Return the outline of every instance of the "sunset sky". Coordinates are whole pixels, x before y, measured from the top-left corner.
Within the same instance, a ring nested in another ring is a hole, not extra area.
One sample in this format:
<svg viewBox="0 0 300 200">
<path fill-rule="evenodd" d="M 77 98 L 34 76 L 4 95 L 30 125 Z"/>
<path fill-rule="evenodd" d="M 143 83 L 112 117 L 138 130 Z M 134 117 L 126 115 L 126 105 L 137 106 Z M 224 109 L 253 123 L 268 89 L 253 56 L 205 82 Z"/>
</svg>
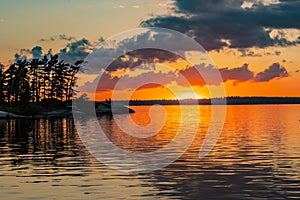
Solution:
<svg viewBox="0 0 300 200">
<path fill-rule="evenodd" d="M 127 66 L 119 67 L 115 70 L 108 71 L 107 76 L 112 81 L 120 80 L 120 68 L 123 73 L 131 73 L 130 78 L 138 81 L 147 74 L 152 74 L 155 79 L 161 79 L 164 84 L 163 86 L 151 85 L 145 86 L 134 92 L 133 99 L 165 99 L 174 98 L 173 92 L 180 98 L 205 98 L 210 97 L 205 84 L 200 76 L 195 75 L 193 67 L 212 72 L 218 68 L 223 79 L 227 96 L 300 96 L 300 0 L 214 0 L 210 1 L 204 0 L 134 0 L 63 0 L 57 1 L 29 0 L 25 1 L 19 0 L 0 0 L 0 63 L 7 65 L 13 62 L 17 58 L 25 56 L 29 59 L 33 57 L 38 58 L 49 52 L 59 53 L 61 58 L 68 62 L 72 62 L 86 57 L 101 40 L 131 29 L 142 27 L 159 27 L 171 29 L 188 35 L 198 42 L 203 46 L 214 63 L 214 66 L 202 65 L 193 66 L 181 58 L 170 59 L 167 53 L 168 59 L 163 58 L 156 59 L 155 67 L 146 69 L 142 67 L 134 70 Z M 103 86 L 102 90 L 99 89 L 96 95 L 96 99 L 104 99 L 110 96 L 112 90 Z M 86 86 L 95 80 L 96 74 L 86 74 L 81 83 Z M 187 86 L 176 80 L 178 73 L 186 76 L 192 86 Z M 119 90 L 118 99 L 124 99 L 130 87 Z M 171 66 L 173 70 L 165 70 L 163 65 Z M 221 83 L 217 82 L 211 87 L 216 87 Z M 191 88 L 196 92 L 191 94 Z"/>
</svg>

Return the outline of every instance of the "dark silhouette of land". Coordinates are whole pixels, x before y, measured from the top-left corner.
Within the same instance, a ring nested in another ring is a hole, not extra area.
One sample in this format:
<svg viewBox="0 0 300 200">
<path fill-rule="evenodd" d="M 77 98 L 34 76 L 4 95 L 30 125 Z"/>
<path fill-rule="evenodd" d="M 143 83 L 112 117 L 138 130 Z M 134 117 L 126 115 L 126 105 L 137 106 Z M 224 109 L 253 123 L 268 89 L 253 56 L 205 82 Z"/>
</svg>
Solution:
<svg viewBox="0 0 300 200">
<path fill-rule="evenodd" d="M 41 59 L 36 59 L 28 60 L 24 58 L 17 60 L 5 69 L 3 65 L 0 64 L 0 104 L 13 105 L 23 105 L 29 103 L 39 103 L 43 101 L 51 102 L 64 101 L 71 101 L 74 91 L 73 87 L 75 86 L 77 78 L 76 73 L 77 75 L 83 61 L 77 61 L 71 65 L 59 59 L 58 55 L 45 56 Z"/>
<path fill-rule="evenodd" d="M 226 100 L 226 104 L 229 105 L 246 105 L 265 104 L 300 104 L 300 97 L 227 97 Z M 130 106 L 154 105 L 156 104 L 165 105 L 180 105 L 178 104 L 185 105 L 209 105 L 214 104 L 221 105 L 225 103 L 224 98 L 213 98 L 211 99 L 197 99 L 199 100 L 194 99 L 174 100 L 131 100 L 129 103 Z M 119 102 L 122 103 L 122 101 Z"/>
<path fill-rule="evenodd" d="M 76 84 L 77 76 L 83 62 L 82 60 L 77 61 L 73 64 L 66 63 L 62 60 L 60 60 L 58 55 L 46 55 L 42 58 L 38 59 L 32 59 L 22 58 L 18 59 L 13 63 L 6 67 L 0 63 L 0 111 L 2 111 L 2 116 L 13 116 L 6 113 L 13 113 L 13 114 L 30 116 L 35 115 L 40 115 L 48 112 L 60 110 L 62 112 L 56 112 L 59 113 L 66 112 L 71 113 L 72 97 L 77 92 L 73 89 Z"/>
</svg>

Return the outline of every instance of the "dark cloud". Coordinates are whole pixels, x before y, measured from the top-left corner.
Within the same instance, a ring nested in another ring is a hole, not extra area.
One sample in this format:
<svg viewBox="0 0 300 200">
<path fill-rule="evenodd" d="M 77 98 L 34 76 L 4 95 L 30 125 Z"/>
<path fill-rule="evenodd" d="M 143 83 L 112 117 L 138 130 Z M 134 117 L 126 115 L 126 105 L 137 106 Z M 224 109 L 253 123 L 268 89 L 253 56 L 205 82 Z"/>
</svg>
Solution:
<svg viewBox="0 0 300 200">
<path fill-rule="evenodd" d="M 243 82 L 251 80 L 254 78 L 254 73 L 248 69 L 248 64 L 244 64 L 243 66 L 236 68 L 229 69 L 227 68 L 220 69 L 220 72 L 224 82 L 228 81 L 229 80 L 233 80 L 237 82 Z"/>
<path fill-rule="evenodd" d="M 42 38 L 38 41 L 42 42 L 53 41 L 57 40 L 56 39 L 56 38 L 52 36 L 53 37 L 47 38 Z"/>
<path fill-rule="evenodd" d="M 154 73 L 156 72 L 149 72 L 141 74 L 137 76 L 131 77 L 128 74 L 121 77 L 113 76 L 108 72 L 104 72 L 101 77 L 102 78 L 97 78 L 92 82 L 87 82 L 82 86 L 78 87 L 79 91 L 84 92 L 95 92 L 91 90 L 93 89 L 96 84 L 97 86 L 97 91 L 100 92 L 111 90 L 115 89 L 116 85 L 121 80 L 121 84 L 119 83 L 117 90 L 135 89 L 139 89 L 154 88 L 161 87 L 166 85 L 177 79 L 176 74 L 172 72 L 164 73 L 160 71 L 161 72 Z M 155 82 L 159 80 L 159 83 Z"/>
<path fill-rule="evenodd" d="M 240 48 L 237 50 L 241 53 L 241 57 L 261 57 L 264 55 L 257 53 L 254 52 L 254 51 L 244 48 Z"/>
<path fill-rule="evenodd" d="M 71 42 L 67 44 L 64 48 L 60 49 L 58 54 L 60 60 L 64 60 L 67 63 L 73 64 L 75 62 L 79 60 L 84 60 L 91 50 L 92 50 L 93 46 L 90 41 L 86 40 L 88 39 L 83 38 L 83 39 Z M 44 56 L 48 56 L 53 55 L 52 49 L 49 49 L 47 53 L 43 54 L 43 50 L 41 46 L 36 46 L 31 49 L 20 49 L 19 53 L 15 53 L 15 60 L 17 60 L 24 59 L 28 57 L 30 59 L 40 59 Z M 61 35 L 61 37 L 66 37 L 63 35 Z"/>
<path fill-rule="evenodd" d="M 41 59 L 43 55 L 42 48 L 43 47 L 38 46 L 34 46 L 36 47 L 33 47 L 30 53 L 32 54 L 32 58 L 35 59 Z"/>
<path fill-rule="evenodd" d="M 43 51 L 42 47 L 38 46 L 33 47 L 30 51 L 30 49 L 20 49 L 20 52 L 15 54 L 15 61 L 20 60 L 27 59 L 27 56 L 29 56 L 33 59 L 41 59 L 43 56 Z"/>
<path fill-rule="evenodd" d="M 69 43 L 66 47 L 60 50 L 59 54 L 59 58 L 62 60 L 63 60 L 68 63 L 73 63 L 79 60 L 83 60 L 88 55 L 92 48 L 92 46 L 90 42 L 87 39 L 83 38 L 83 39 Z"/>
<path fill-rule="evenodd" d="M 108 66 L 107 71 L 115 71 L 121 69 L 134 69 L 135 66 L 142 65 L 147 68 L 152 67 L 151 63 L 162 63 L 167 61 L 172 62 L 176 61 L 180 57 L 185 58 L 185 57 L 189 51 L 195 51 L 203 53 L 203 56 L 206 55 L 204 51 L 199 44 L 181 34 L 176 33 L 175 35 L 173 31 L 166 30 L 148 29 L 141 29 L 132 36 L 126 36 L 122 38 L 106 40 L 100 45 L 95 48 L 93 52 L 89 55 L 86 67 L 88 70 L 84 71 L 89 74 L 93 74 L 98 73 L 101 68 L 104 69 Z M 206 59 L 208 56 L 205 56 Z"/>
<path fill-rule="evenodd" d="M 170 83 L 175 80 L 176 80 L 176 75 L 172 72 L 164 73 L 160 71 L 156 73 L 154 72 L 147 72 L 137 76 L 131 77 L 127 75 L 123 76 L 121 79 L 121 84 L 119 84 L 117 89 L 119 90 L 132 89 L 143 89 L 153 87 L 159 87 L 164 86 Z M 159 81 L 159 84 L 155 84 L 158 83 Z"/>
<path fill-rule="evenodd" d="M 275 51 L 275 55 L 278 56 L 282 55 L 281 54 L 281 52 L 279 51 Z"/>
<path fill-rule="evenodd" d="M 72 36 L 68 36 L 65 34 L 61 34 L 58 36 L 60 40 L 63 40 L 70 41 L 75 39 L 76 38 Z"/>
<path fill-rule="evenodd" d="M 91 89 L 93 85 L 98 85 L 97 91 L 103 91 L 116 89 L 115 87 L 118 82 L 122 81 L 117 90 L 134 89 L 140 89 L 161 87 L 174 82 L 183 87 L 213 85 L 219 85 L 223 82 L 232 81 L 235 86 L 241 83 L 249 81 L 258 82 L 267 82 L 276 78 L 282 78 L 290 76 L 287 70 L 278 63 L 274 63 L 262 72 L 260 72 L 255 76 L 253 71 L 249 70 L 248 64 L 245 64 L 240 67 L 232 68 L 226 68 L 218 69 L 211 65 L 200 64 L 193 66 L 188 66 L 183 69 L 170 71 L 166 73 L 160 72 L 153 72 L 153 71 L 140 74 L 132 77 L 127 74 L 118 76 L 113 76 L 110 71 L 103 72 L 99 82 L 98 78 L 93 81 L 95 82 L 87 82 L 78 89 L 82 92 L 93 92 Z M 219 75 L 221 75 L 221 80 Z"/>
<path fill-rule="evenodd" d="M 219 77 L 215 76 L 219 74 L 219 73 L 218 69 L 211 65 L 206 66 L 205 64 L 200 64 L 198 65 L 192 66 L 188 66 L 184 69 L 180 70 L 177 70 L 177 72 L 188 80 L 188 82 L 187 82 L 182 79 L 177 79 L 176 81 L 179 85 L 183 86 L 187 86 L 191 85 L 196 86 L 203 86 L 207 84 L 210 85 L 219 85 L 222 81 Z"/>
<path fill-rule="evenodd" d="M 76 39 L 75 37 L 66 35 L 67 34 L 59 34 L 59 35 L 48 37 L 50 38 L 41 38 L 39 41 L 43 42 L 60 40 L 71 41 Z"/>
<path fill-rule="evenodd" d="M 253 50 L 245 48 L 238 48 L 237 51 L 241 53 L 240 57 L 255 57 L 270 56 L 280 56 L 281 54 L 281 52 L 279 51 L 272 52 L 268 52 L 258 53 Z"/>
<path fill-rule="evenodd" d="M 26 59 L 28 58 L 24 55 L 23 55 L 16 53 L 14 56 L 14 60 L 16 61 Z"/>
<path fill-rule="evenodd" d="M 108 47 L 96 46 L 96 44 L 84 38 L 79 40 L 74 40 L 74 37 L 70 37 L 63 34 L 58 36 L 54 36 L 49 39 L 43 39 L 43 41 L 50 40 L 63 39 L 69 41 L 64 48 L 59 50 L 59 59 L 71 64 L 76 61 L 85 59 L 91 51 L 95 48 L 95 53 L 91 56 L 95 55 L 95 59 L 96 65 L 94 66 L 89 65 L 89 71 L 86 73 L 98 73 L 100 69 L 99 66 L 106 66 L 105 62 L 113 60 L 113 62 L 108 64 L 107 71 L 115 71 L 119 69 L 134 69 L 135 66 L 143 65 L 147 69 L 153 69 L 154 65 L 153 63 L 161 63 L 166 61 L 173 62 L 177 60 L 179 56 L 169 51 L 174 50 L 188 48 L 183 45 L 179 48 L 177 44 L 174 44 L 175 36 L 167 32 L 160 33 L 144 29 L 146 30 L 130 38 L 127 38 L 120 41 L 106 41 L 101 37 L 98 42 L 109 43 Z M 26 49 L 21 49 L 17 56 L 19 57 L 23 56 L 28 56 L 34 53 L 34 58 L 42 58 L 42 49 L 40 47 L 32 50 Z M 172 50 L 168 51 L 154 48 L 141 48 L 145 46 L 154 46 L 164 43 L 168 43 L 168 47 Z M 116 59 L 116 55 L 122 55 Z M 104 61 L 104 63 L 98 63 Z"/>
<path fill-rule="evenodd" d="M 148 69 L 155 69 L 155 64 L 153 63 L 162 63 L 166 61 L 173 62 L 177 61 L 177 60 L 181 57 L 170 52 L 164 50 L 158 49 L 144 48 L 146 49 L 140 49 L 126 53 L 126 54 L 121 56 L 115 60 L 106 68 L 106 71 L 116 71 L 119 69 L 129 69 L 134 70 L 135 67 L 139 66 L 139 68 Z"/>
<path fill-rule="evenodd" d="M 181 74 L 188 79 L 190 84 L 193 85 L 197 86 L 212 85 L 218 85 L 222 83 L 220 82 L 234 81 L 236 84 L 241 82 L 245 82 L 251 80 L 253 80 L 254 76 L 254 73 L 248 69 L 248 64 L 244 64 L 243 66 L 229 69 L 230 68 L 224 68 L 218 69 L 210 65 L 206 66 L 203 64 L 200 65 L 198 65 L 191 67 L 187 67 L 186 69 L 180 70 L 179 71 L 180 75 Z M 220 73 L 222 79 L 217 78 L 218 73 Z M 179 84 L 183 86 L 188 86 L 183 84 L 179 82 Z M 206 79 L 202 78 L 204 77 L 208 77 Z"/>
<path fill-rule="evenodd" d="M 255 77 L 254 81 L 257 82 L 267 82 L 275 78 L 281 78 L 290 76 L 285 67 L 279 65 L 281 64 L 278 63 L 273 63 L 270 67 L 262 72 L 258 73 Z"/>
<path fill-rule="evenodd" d="M 101 77 L 99 81 L 102 84 L 98 84 L 97 91 L 99 91 L 112 90 L 116 84 L 119 80 L 120 78 L 116 76 L 111 76 L 111 74 L 107 72 L 104 72 Z"/>
<path fill-rule="evenodd" d="M 159 16 L 145 20 L 141 24 L 141 26 L 148 27 L 161 27 L 173 29 L 187 34 L 203 45 L 206 50 L 218 50 L 225 47 L 234 48 L 248 48 L 255 47 L 262 48 L 272 46 L 286 46 L 300 44 L 300 37 L 294 41 L 290 41 L 284 33 L 271 37 L 270 33 L 275 29 L 300 29 L 300 24 L 298 19 L 300 18 L 300 0 L 279 0 L 278 3 L 266 5 L 258 1 L 252 1 L 253 5 L 247 9 L 242 6 L 245 1 L 241 0 L 180 0 L 174 0 L 174 6 L 175 15 L 169 16 Z"/>
</svg>

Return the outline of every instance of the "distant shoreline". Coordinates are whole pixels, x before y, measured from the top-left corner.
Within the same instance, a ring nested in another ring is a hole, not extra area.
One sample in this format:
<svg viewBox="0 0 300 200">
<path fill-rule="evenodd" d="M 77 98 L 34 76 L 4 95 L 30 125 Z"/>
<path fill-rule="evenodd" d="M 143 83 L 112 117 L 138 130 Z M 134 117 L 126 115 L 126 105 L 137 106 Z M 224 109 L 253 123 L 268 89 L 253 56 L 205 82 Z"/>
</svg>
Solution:
<svg viewBox="0 0 300 200">
<path fill-rule="evenodd" d="M 252 105 L 283 104 L 300 104 L 300 97 L 227 97 L 225 103 L 226 101 L 226 105 Z M 211 99 L 195 99 L 173 100 L 133 100 L 129 101 L 129 106 L 138 106 L 153 105 L 157 104 L 162 105 L 216 105 L 224 105 L 224 98 L 213 98 Z M 115 101 L 118 103 L 122 104 L 126 102 L 127 101 Z"/>
</svg>

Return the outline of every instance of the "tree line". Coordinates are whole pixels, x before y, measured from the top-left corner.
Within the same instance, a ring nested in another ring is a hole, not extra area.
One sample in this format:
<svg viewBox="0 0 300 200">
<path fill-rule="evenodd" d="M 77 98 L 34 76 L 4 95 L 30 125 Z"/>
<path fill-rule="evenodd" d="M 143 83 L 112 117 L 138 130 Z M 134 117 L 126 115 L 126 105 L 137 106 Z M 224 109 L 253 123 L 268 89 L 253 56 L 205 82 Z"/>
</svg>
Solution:
<svg viewBox="0 0 300 200">
<path fill-rule="evenodd" d="M 75 84 L 77 79 L 76 75 L 80 69 L 83 61 L 78 61 L 73 64 L 69 64 L 59 60 L 58 55 L 45 56 L 43 58 L 28 60 L 25 58 L 17 60 L 12 64 L 6 68 L 0 64 L 0 104 L 22 104 L 32 102 L 40 102 L 44 100 L 49 100 L 68 101 L 72 99 Z"/>
<path fill-rule="evenodd" d="M 226 104 L 229 105 L 239 105 L 272 104 L 300 104 L 300 97 L 244 97 L 234 96 L 232 97 L 226 97 L 226 101 L 225 100 L 224 102 L 225 98 L 200 99 L 195 100 L 195 99 L 173 100 L 130 100 L 129 103 L 130 106 L 157 105 L 155 104 L 164 105 L 212 105 L 212 103 L 218 105 L 222 105 L 226 102 Z M 126 104 L 126 101 L 119 101 L 120 104 Z"/>
</svg>

